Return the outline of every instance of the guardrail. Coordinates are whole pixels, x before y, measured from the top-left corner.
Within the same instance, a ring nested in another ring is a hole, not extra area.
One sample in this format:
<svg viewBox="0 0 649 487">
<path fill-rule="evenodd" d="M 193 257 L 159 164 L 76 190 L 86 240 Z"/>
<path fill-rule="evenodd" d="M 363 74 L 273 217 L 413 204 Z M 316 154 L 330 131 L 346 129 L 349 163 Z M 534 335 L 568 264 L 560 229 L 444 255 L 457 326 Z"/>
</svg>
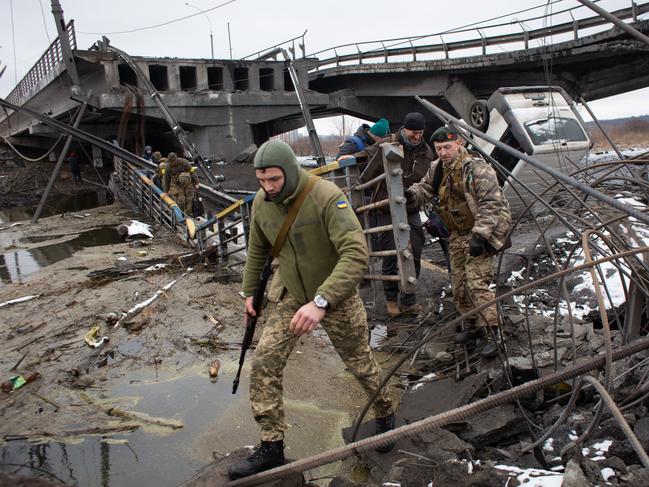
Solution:
<svg viewBox="0 0 649 487">
<path fill-rule="evenodd" d="M 63 61 L 63 54 L 59 37 L 57 37 L 30 70 L 15 87 L 7 97 L 6 100 L 16 105 L 21 105 L 30 94 L 31 90 L 39 84 L 48 74 L 56 69 Z M 66 31 L 72 51 L 77 49 L 76 37 L 73 19 L 66 25 Z"/>
<path fill-rule="evenodd" d="M 251 207 L 255 194 L 246 195 L 207 219 L 203 218 L 194 219 L 183 213 L 175 201 L 159 188 L 155 184 L 149 177 L 147 171 L 114 155 L 113 159 L 114 165 L 115 183 L 140 213 L 147 216 L 179 236 L 184 243 L 201 251 L 209 251 L 220 260 L 227 260 L 230 255 L 246 250 L 247 244 Z M 357 178 L 350 177 L 350 172 L 355 168 L 358 173 L 356 161 L 351 159 L 343 161 L 336 161 L 309 171 L 317 175 L 326 176 L 334 180 L 340 177 L 346 178 L 346 187 L 351 188 L 356 182 Z M 341 171 L 343 175 L 339 176 L 334 173 Z"/>
<path fill-rule="evenodd" d="M 609 24 L 609 21 L 599 16 L 577 19 L 573 17 L 572 10 L 585 9 L 582 5 L 549 14 L 522 20 L 515 19 L 507 22 L 477 27 L 455 29 L 422 36 L 406 37 L 344 44 L 310 54 L 309 57 L 316 58 L 329 54 L 333 54 L 314 63 L 311 72 L 328 67 L 339 66 L 343 63 L 354 64 L 362 64 L 365 60 L 383 58 L 383 62 L 389 63 L 391 58 L 402 57 L 398 61 L 417 61 L 419 56 L 426 54 L 443 53 L 445 59 L 450 59 L 450 52 L 479 48 L 483 55 L 487 55 L 487 47 L 519 43 L 528 50 L 530 41 L 572 32 L 575 40 L 579 38 L 579 31 Z M 615 17 L 636 21 L 638 16 L 649 12 L 649 2 L 638 5 L 633 2 L 631 7 L 611 12 Z M 534 20 L 547 19 L 562 13 L 570 14 L 572 21 L 536 29 L 528 29 L 525 23 Z M 491 36 L 487 36 L 482 32 L 491 29 L 498 29 L 515 24 L 522 31 Z M 480 37 L 466 40 L 448 41 L 443 37 L 476 31 Z M 441 42 L 421 45 L 416 44 L 433 37 L 439 37 Z M 352 53 L 339 53 L 339 51 L 353 49 Z M 408 56 L 408 60 L 402 58 Z"/>
<path fill-rule="evenodd" d="M 372 250 L 372 235 L 383 232 L 393 232 L 395 239 L 395 251 L 370 252 L 370 268 L 364 279 L 371 281 L 374 298 L 366 299 L 366 305 L 371 306 L 375 305 L 378 281 L 398 281 L 403 289 L 412 289 L 416 281 L 412 255 L 409 250 L 409 230 L 404 202 L 403 188 L 399 172 L 394 170 L 401 164 L 385 157 L 388 152 L 400 152 L 393 145 L 385 143 L 377 157 L 384 170 L 380 180 L 385 181 L 389 192 L 389 198 L 378 203 L 365 204 L 365 189 L 371 186 L 373 182 L 361 183 L 359 173 L 359 168 L 355 158 L 337 161 L 308 171 L 313 174 L 326 178 L 339 185 L 345 193 L 363 225 L 368 247 Z M 144 170 L 114 155 L 114 166 L 115 182 L 124 196 L 143 214 L 170 230 L 186 244 L 224 263 L 235 254 L 242 254 L 247 249 L 251 206 L 256 194 L 249 194 L 207 219 L 202 218 L 194 219 L 184 214 L 175 201 L 157 187 Z M 393 224 L 379 227 L 370 225 L 369 212 L 380 207 L 389 209 L 392 215 Z M 384 256 L 395 256 L 398 263 L 398 275 L 381 275 L 377 264 Z"/>
</svg>

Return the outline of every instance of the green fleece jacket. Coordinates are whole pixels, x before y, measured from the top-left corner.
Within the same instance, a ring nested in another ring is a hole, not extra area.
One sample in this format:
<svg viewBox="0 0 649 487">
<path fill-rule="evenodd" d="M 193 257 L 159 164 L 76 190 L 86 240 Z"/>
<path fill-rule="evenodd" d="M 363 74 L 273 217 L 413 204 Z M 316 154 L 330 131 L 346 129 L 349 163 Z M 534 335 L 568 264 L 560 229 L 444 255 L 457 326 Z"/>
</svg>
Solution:
<svg viewBox="0 0 649 487">
<path fill-rule="evenodd" d="M 315 185 L 304 202 L 287 236 L 278 258 L 281 281 L 289 294 L 305 305 L 318 294 L 324 297 L 333 308 L 356 292 L 357 286 L 368 268 L 368 249 L 361 225 L 343 193 L 334 183 L 321 179 Z M 308 174 L 300 168 L 297 190 L 280 204 L 267 200 L 263 190 L 259 190 L 252 204 L 252 218 L 248 246 L 248 254 L 243 275 L 243 291 L 245 296 L 253 295 L 265 261 L 278 234 L 289 208 L 307 182 Z"/>
</svg>

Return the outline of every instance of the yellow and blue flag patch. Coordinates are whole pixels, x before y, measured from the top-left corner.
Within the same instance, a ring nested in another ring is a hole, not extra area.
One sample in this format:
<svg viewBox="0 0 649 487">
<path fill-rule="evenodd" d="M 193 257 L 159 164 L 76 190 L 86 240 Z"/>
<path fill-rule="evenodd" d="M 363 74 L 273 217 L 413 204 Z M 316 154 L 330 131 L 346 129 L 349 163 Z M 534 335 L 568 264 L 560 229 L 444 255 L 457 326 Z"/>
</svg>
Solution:
<svg viewBox="0 0 649 487">
<path fill-rule="evenodd" d="M 336 202 L 336 204 L 337 208 L 342 209 L 348 208 L 348 205 L 346 201 L 344 200 L 340 200 Z"/>
</svg>

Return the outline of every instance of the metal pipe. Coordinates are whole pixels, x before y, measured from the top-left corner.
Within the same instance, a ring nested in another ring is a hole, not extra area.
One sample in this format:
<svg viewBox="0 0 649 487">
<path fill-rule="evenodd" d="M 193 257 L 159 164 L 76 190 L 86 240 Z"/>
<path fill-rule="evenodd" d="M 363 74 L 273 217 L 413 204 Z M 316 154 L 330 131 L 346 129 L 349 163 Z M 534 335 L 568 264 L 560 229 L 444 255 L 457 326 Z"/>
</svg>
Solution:
<svg viewBox="0 0 649 487">
<path fill-rule="evenodd" d="M 318 165 L 321 166 L 325 164 L 325 157 L 311 115 L 309 106 L 304 94 L 300 80 L 296 69 L 289 55 L 285 49 L 280 49 L 285 59 L 288 71 L 293 83 L 295 90 L 301 109 L 307 130 Z"/>
<path fill-rule="evenodd" d="M 206 12 L 202 10 L 198 7 L 191 4 L 185 1 L 185 5 L 193 8 L 197 10 L 205 16 L 208 21 L 208 22 L 210 29 L 210 37 L 211 55 L 211 59 L 214 59 L 213 36 L 213 31 L 211 21 L 209 17 L 206 13 Z"/>
<path fill-rule="evenodd" d="M 72 135 L 68 135 L 51 175 L 44 192 L 33 216 L 31 222 L 32 224 L 36 224 L 38 221 L 57 177 L 60 169 L 64 161 L 72 141 Z M 84 101 L 80 108 L 74 121 L 73 128 L 77 128 L 84 115 L 87 105 L 87 101 Z"/>
<path fill-rule="evenodd" d="M 231 36 L 230 29 L 230 22 L 227 22 L 227 30 L 228 34 L 229 48 L 230 57 L 231 61 L 233 59 L 232 50 Z"/>
<path fill-rule="evenodd" d="M 397 250 L 386 250 L 382 251 L 370 251 L 369 253 L 369 257 L 383 257 L 396 256 L 397 254 Z"/>
<path fill-rule="evenodd" d="M 606 10 L 588 0 L 578 0 L 578 1 L 615 25 L 626 32 L 633 37 L 648 45 L 649 47 L 649 37 L 648 37 L 610 13 Z"/>
<path fill-rule="evenodd" d="M 592 384 L 597 390 L 601 398 L 606 404 L 620 427 L 636 452 L 640 460 L 645 468 L 649 468 L 649 457 L 633 431 L 628 424 L 623 415 L 607 391 L 602 385 L 601 383 L 591 376 L 585 375 L 582 380 Z"/>
<path fill-rule="evenodd" d="M 374 227 L 368 229 L 364 229 L 363 232 L 365 234 L 369 234 L 385 232 L 392 231 L 394 227 L 394 225 L 390 224 L 386 225 Z"/>
<path fill-rule="evenodd" d="M 357 207 L 355 210 L 356 213 L 360 213 L 384 207 L 389 206 L 389 199 L 385 199 L 380 201 Z"/>
<path fill-rule="evenodd" d="M 52 12 L 56 26 L 64 62 L 69 77 L 72 82 L 72 92 L 79 91 L 80 83 L 78 74 L 74 60 L 74 56 L 70 45 L 65 22 L 63 15 L 63 10 L 59 1 L 60 0 L 51 0 Z"/>
<path fill-rule="evenodd" d="M 400 281 L 400 276 L 398 275 L 373 275 L 367 274 L 369 275 L 364 275 L 363 278 L 367 280 L 380 281 Z"/>
<path fill-rule="evenodd" d="M 276 468 L 228 483 L 227 486 L 233 487 L 257 485 L 279 479 L 291 474 L 299 473 L 323 465 L 347 458 L 355 454 L 369 451 L 380 446 L 385 446 L 401 439 L 428 432 L 454 422 L 464 421 L 477 414 L 531 395 L 547 387 L 587 373 L 602 366 L 606 359 L 605 355 L 601 354 L 595 358 L 524 384 L 467 405 L 420 420 L 400 427 L 388 432 L 361 440 Z M 618 348 L 614 353 L 614 360 L 622 359 L 640 351 L 649 348 L 649 337 Z"/>
<path fill-rule="evenodd" d="M 386 175 L 385 173 L 381 173 L 381 174 L 366 182 L 357 185 L 352 189 L 358 190 L 362 190 L 373 186 L 377 183 L 386 179 Z"/>
</svg>

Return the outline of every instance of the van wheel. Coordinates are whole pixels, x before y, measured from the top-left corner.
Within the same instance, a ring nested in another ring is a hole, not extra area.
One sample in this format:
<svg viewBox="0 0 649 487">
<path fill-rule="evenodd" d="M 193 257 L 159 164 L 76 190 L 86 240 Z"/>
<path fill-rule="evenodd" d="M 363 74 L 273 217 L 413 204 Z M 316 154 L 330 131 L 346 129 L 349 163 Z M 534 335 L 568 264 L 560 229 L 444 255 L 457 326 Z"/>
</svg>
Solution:
<svg viewBox="0 0 649 487">
<path fill-rule="evenodd" d="M 482 100 L 478 100 L 471 105 L 469 113 L 469 119 L 471 126 L 481 131 L 485 131 L 489 124 L 489 112 L 488 107 L 486 102 Z"/>
</svg>

